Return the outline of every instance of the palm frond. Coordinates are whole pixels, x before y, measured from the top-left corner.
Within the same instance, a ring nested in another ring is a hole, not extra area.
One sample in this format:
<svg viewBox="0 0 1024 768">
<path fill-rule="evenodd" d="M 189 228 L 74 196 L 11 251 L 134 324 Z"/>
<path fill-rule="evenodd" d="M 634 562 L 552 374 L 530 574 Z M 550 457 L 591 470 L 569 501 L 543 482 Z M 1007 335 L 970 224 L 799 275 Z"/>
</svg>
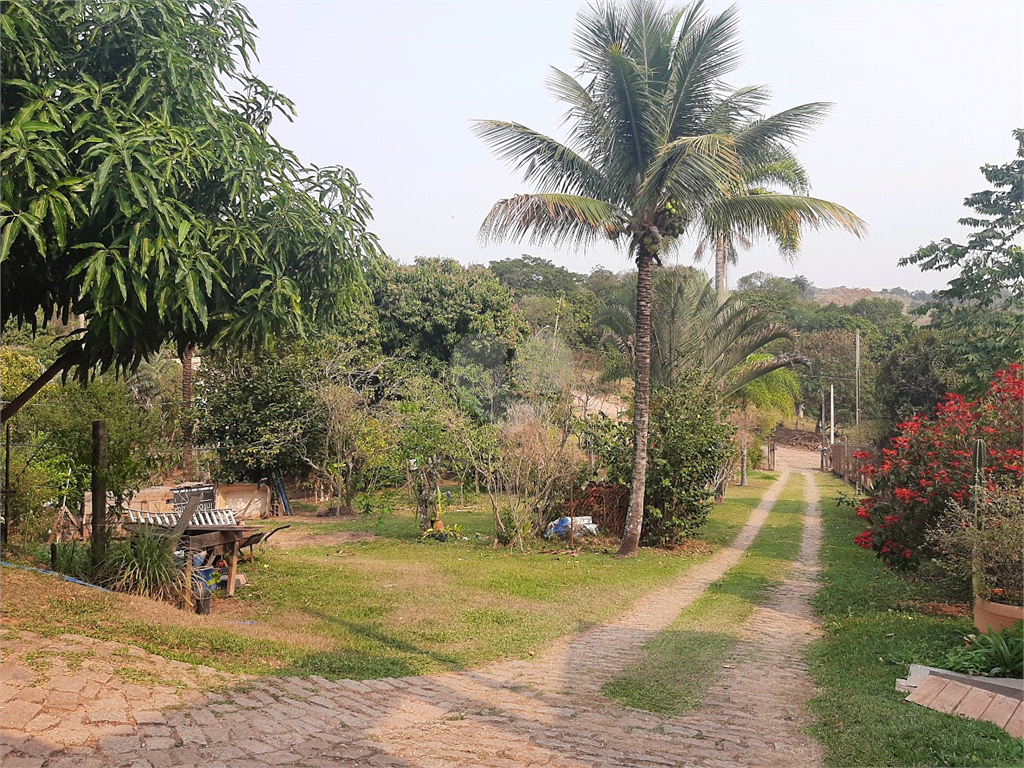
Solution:
<svg viewBox="0 0 1024 768">
<path fill-rule="evenodd" d="M 602 69 L 605 52 L 613 45 L 622 45 L 627 31 L 626 20 L 620 16 L 621 8 L 615 3 L 603 3 L 589 6 L 578 13 L 576 30 L 573 37 L 573 51 L 582 61 L 580 69 L 582 73 L 595 74 Z"/>
<path fill-rule="evenodd" d="M 501 160 L 507 163 L 513 170 L 522 172 L 525 181 L 535 183 L 544 191 L 578 194 L 600 198 L 609 192 L 608 185 L 598 170 L 584 158 L 558 141 L 518 123 L 492 120 L 474 122 L 472 131 L 491 147 Z"/>
<path fill-rule="evenodd" d="M 736 150 L 743 158 L 745 162 L 754 163 L 758 162 L 766 148 L 775 148 L 790 145 L 803 139 L 823 120 L 832 105 L 822 102 L 812 102 L 794 107 L 764 118 L 752 121 L 736 133 Z"/>
<path fill-rule="evenodd" d="M 660 124 L 660 104 L 648 98 L 646 93 L 648 73 L 643 63 L 635 61 L 624 55 L 620 47 L 614 46 L 606 52 L 605 63 L 606 70 L 594 97 L 602 106 L 606 122 L 605 126 L 611 156 L 616 162 L 607 169 L 611 181 L 620 189 L 635 190 L 644 171 L 658 150 L 657 130 Z"/>
<path fill-rule="evenodd" d="M 732 137 L 726 134 L 714 134 L 680 138 L 666 145 L 649 166 L 643 185 L 637 193 L 638 208 L 661 205 L 666 198 L 674 198 L 699 205 L 722 195 L 723 190 L 735 188 L 741 181 L 741 165 L 734 151 Z"/>
<path fill-rule="evenodd" d="M 810 188 L 810 183 L 806 171 L 789 149 L 775 151 L 771 156 L 764 158 L 761 162 L 745 165 L 743 172 L 744 181 L 748 188 L 755 185 L 778 185 L 795 194 L 808 195 Z"/>
<path fill-rule="evenodd" d="M 578 246 L 593 243 L 608 227 L 623 219 L 622 212 L 614 206 L 605 202 L 581 196 L 551 193 L 517 195 L 497 202 L 487 215 L 479 231 L 479 237 L 483 242 L 498 241 L 520 241 L 529 236 L 531 243 L 568 244 Z"/>
<path fill-rule="evenodd" d="M 731 132 L 759 117 L 761 109 L 770 101 L 771 92 L 768 88 L 761 86 L 749 86 L 737 90 L 721 99 L 708 111 L 706 118 L 707 129 L 717 132 Z"/>
<path fill-rule="evenodd" d="M 635 328 L 634 311 L 625 303 L 611 302 L 605 305 L 594 317 L 594 325 L 603 331 L 602 340 L 611 342 L 622 355 L 627 367 L 633 369 L 635 356 Z"/>
<path fill-rule="evenodd" d="M 552 66 L 551 72 L 546 82 L 548 88 L 557 100 L 569 106 L 569 110 L 564 117 L 566 121 L 574 119 L 585 124 L 589 124 L 599 120 L 599 107 L 594 101 L 590 90 L 569 74 Z"/>
<path fill-rule="evenodd" d="M 796 354 L 784 354 L 775 357 L 756 359 L 741 367 L 734 369 L 727 378 L 723 380 L 722 396 L 727 399 L 734 398 L 741 390 L 760 378 L 778 370 L 796 365 L 803 365 L 810 367 L 811 363 L 810 359 Z"/>
<path fill-rule="evenodd" d="M 672 98 L 667 107 L 665 142 L 707 132 L 706 119 L 723 89 L 720 78 L 735 69 L 740 58 L 738 11 L 734 5 L 713 18 L 707 19 L 702 3 L 696 2 L 687 7 L 678 22 L 678 33 L 673 52 L 673 79 Z"/>
<path fill-rule="evenodd" d="M 722 198 L 706 209 L 703 223 L 706 237 L 712 241 L 718 237 L 731 237 L 742 235 L 749 238 L 766 237 L 776 241 L 785 256 L 793 255 L 799 243 L 800 232 L 804 229 L 840 228 L 860 237 L 866 232 L 866 224 L 848 209 L 835 203 L 807 196 L 776 193 L 764 190 L 748 190 L 743 194 Z"/>
<path fill-rule="evenodd" d="M 739 401 L 751 405 L 760 410 L 774 410 L 790 417 L 795 411 L 795 406 L 801 397 L 801 382 L 791 369 L 791 365 L 784 367 L 778 367 L 766 372 L 760 372 L 758 376 L 732 392 L 726 399 L 733 401 Z M 744 371 L 753 369 L 754 365 L 764 361 L 777 362 L 785 360 L 770 355 L 758 354 L 752 356 L 745 362 Z"/>
</svg>

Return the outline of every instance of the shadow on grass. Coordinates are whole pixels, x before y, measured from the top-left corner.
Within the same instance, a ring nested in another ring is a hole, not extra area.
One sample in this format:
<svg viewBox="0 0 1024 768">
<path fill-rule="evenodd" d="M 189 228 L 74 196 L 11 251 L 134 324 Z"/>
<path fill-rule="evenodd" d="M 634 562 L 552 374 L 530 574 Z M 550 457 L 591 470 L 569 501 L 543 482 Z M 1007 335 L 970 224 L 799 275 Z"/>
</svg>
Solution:
<svg viewBox="0 0 1024 768">
<path fill-rule="evenodd" d="M 623 705 L 662 715 L 678 715 L 700 707 L 702 699 L 716 677 L 722 662 L 727 659 L 735 638 L 730 634 L 685 630 L 667 630 L 660 633 L 645 648 L 641 660 L 627 667 L 617 676 L 602 686 L 602 693 Z"/>
<path fill-rule="evenodd" d="M 317 675 L 330 679 L 367 679 L 385 677 L 402 677 L 420 674 L 423 670 L 414 666 L 410 660 L 385 653 L 374 653 L 349 649 L 335 651 L 325 651 L 304 656 L 289 667 L 277 673 L 283 675 Z M 306 611 L 309 615 L 327 623 L 344 629 L 355 636 L 366 638 L 390 650 L 406 656 L 428 659 L 451 669 L 463 669 L 463 663 L 456 657 L 422 648 L 374 627 L 341 619 L 317 611 Z"/>
</svg>

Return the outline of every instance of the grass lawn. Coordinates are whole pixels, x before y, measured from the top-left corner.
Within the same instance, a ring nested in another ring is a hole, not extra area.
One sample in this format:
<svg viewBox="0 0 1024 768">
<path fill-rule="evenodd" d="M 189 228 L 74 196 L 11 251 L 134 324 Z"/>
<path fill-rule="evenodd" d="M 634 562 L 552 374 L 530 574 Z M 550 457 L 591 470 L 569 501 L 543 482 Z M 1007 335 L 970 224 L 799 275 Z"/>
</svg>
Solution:
<svg viewBox="0 0 1024 768">
<path fill-rule="evenodd" d="M 809 705 L 815 720 L 812 733 L 825 746 L 827 766 L 1007 766 L 1024 764 L 1023 744 L 992 724 L 946 715 L 903 701 L 906 695 L 893 690 L 896 679 L 906 676 L 910 662 L 942 667 L 945 653 L 973 628 L 969 617 L 928 616 L 929 604 L 944 600 L 934 587 L 919 580 L 911 582 L 887 571 L 871 552 L 858 548 L 851 542 L 863 526 L 850 507 L 836 504 L 836 494 L 850 492 L 841 482 L 827 478 L 821 482 L 825 539 L 823 549 L 823 585 L 816 599 L 816 609 L 821 615 L 828 635 L 809 649 L 809 662 L 820 693 Z"/>
<path fill-rule="evenodd" d="M 605 694 L 625 705 L 665 715 L 676 715 L 699 707 L 702 698 L 737 640 L 743 623 L 773 586 L 782 582 L 798 553 L 802 534 L 803 476 L 795 475 L 790 478 L 758 535 L 739 562 L 700 597 L 684 609 L 677 619 L 646 646 L 640 658 L 602 688 Z M 757 488 L 757 496 L 746 496 L 755 504 L 769 484 L 767 474 L 755 473 L 750 487 L 730 489 L 746 495 Z"/>
<path fill-rule="evenodd" d="M 215 598 L 211 616 L 195 616 L 165 604 L 77 587 L 42 575 L 4 569 L 0 607 L 4 627 L 53 634 L 71 632 L 136 644 L 164 656 L 237 672 L 323 675 L 330 678 L 398 676 L 461 668 L 504 657 L 521 657 L 557 637 L 582 630 L 619 612 L 640 595 L 671 580 L 735 536 L 768 483 L 762 474 L 750 488 L 732 490 L 730 500 L 716 507 L 705 538 L 675 552 L 643 549 L 635 559 L 614 559 L 616 541 L 592 540 L 570 553 L 565 542 L 536 542 L 526 553 L 491 548 L 491 515 L 484 501 L 455 494 L 444 514 L 448 525 L 458 524 L 468 542 L 422 542 L 413 515 L 400 492 L 376 499 L 369 514 L 330 520 L 297 517 L 262 521 L 261 525 L 293 524 L 287 535 L 303 535 L 297 547 L 269 547 L 240 569 L 252 582 L 233 599 Z M 374 539 L 344 540 L 344 533 L 373 533 Z"/>
</svg>

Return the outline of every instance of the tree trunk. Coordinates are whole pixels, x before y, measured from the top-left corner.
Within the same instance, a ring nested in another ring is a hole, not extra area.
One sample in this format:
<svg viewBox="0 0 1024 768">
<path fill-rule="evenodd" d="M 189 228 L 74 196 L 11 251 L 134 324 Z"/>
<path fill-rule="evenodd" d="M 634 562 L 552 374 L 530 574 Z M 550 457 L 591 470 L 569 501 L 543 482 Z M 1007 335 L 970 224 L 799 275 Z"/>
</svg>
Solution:
<svg viewBox="0 0 1024 768">
<path fill-rule="evenodd" d="M 417 507 L 420 531 L 425 532 L 430 528 L 434 510 L 437 506 L 438 484 L 438 473 L 437 464 L 434 459 L 426 459 L 419 470 L 417 497 Z"/>
<path fill-rule="evenodd" d="M 642 530 L 648 456 L 648 439 L 650 392 L 651 326 L 651 307 L 653 256 L 643 247 L 638 255 L 637 300 L 635 319 L 634 457 L 632 481 L 625 528 L 622 541 L 617 556 L 622 557 L 636 556 Z"/>
<path fill-rule="evenodd" d="M 195 473 L 195 465 L 193 435 L 192 402 L 193 396 L 193 360 L 195 347 L 189 346 L 185 350 L 181 360 L 182 364 L 182 406 L 181 424 L 183 440 L 183 481 L 188 482 L 193 481 Z"/>
<path fill-rule="evenodd" d="M 84 350 L 76 349 L 60 355 L 55 362 L 22 392 L 0 410 L 0 424 L 5 423 L 11 418 L 48 383 L 58 375 L 65 372 L 75 365 L 85 362 Z"/>
<path fill-rule="evenodd" d="M 725 303 L 729 294 L 727 282 L 727 252 L 724 240 L 718 239 L 715 245 L 715 287 L 718 305 L 720 306 Z"/>
<path fill-rule="evenodd" d="M 91 561 L 94 571 L 98 571 L 106 556 L 108 535 L 107 526 L 107 483 L 106 479 L 108 456 L 108 442 L 106 420 L 97 420 L 92 423 L 93 432 L 91 488 L 92 492 L 91 545 Z"/>
</svg>

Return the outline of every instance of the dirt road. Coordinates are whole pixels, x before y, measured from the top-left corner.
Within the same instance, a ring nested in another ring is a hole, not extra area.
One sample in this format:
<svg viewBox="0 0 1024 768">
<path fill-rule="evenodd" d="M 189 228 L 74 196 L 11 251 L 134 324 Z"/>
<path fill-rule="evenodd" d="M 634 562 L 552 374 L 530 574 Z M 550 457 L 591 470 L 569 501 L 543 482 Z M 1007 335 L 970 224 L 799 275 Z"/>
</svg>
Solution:
<svg viewBox="0 0 1024 768">
<path fill-rule="evenodd" d="M 137 648 L 72 636 L 48 639 L 26 633 L 3 633 L 0 667 L 0 762 L 5 768 L 75 766 L 317 766 L 566 766 L 815 766 L 821 763 L 817 744 L 806 735 L 804 703 L 813 692 L 801 651 L 818 632 L 809 601 L 816 587 L 821 532 L 815 484 L 818 454 L 779 447 L 776 459 L 779 476 L 734 542 L 662 590 L 647 594 L 617 619 L 544 649 L 534 660 L 493 663 L 477 670 L 407 678 L 334 682 L 319 678 L 225 679 L 229 693 L 197 694 L 191 688 L 199 677 L 215 673 L 154 657 Z M 753 540 L 787 479 L 795 472 L 806 474 L 804 533 L 798 563 L 745 627 L 743 639 L 699 710 L 682 717 L 661 717 L 621 707 L 600 694 L 601 685 L 636 657 L 642 646 L 736 562 Z M 122 672 L 127 659 L 135 673 Z"/>
</svg>

